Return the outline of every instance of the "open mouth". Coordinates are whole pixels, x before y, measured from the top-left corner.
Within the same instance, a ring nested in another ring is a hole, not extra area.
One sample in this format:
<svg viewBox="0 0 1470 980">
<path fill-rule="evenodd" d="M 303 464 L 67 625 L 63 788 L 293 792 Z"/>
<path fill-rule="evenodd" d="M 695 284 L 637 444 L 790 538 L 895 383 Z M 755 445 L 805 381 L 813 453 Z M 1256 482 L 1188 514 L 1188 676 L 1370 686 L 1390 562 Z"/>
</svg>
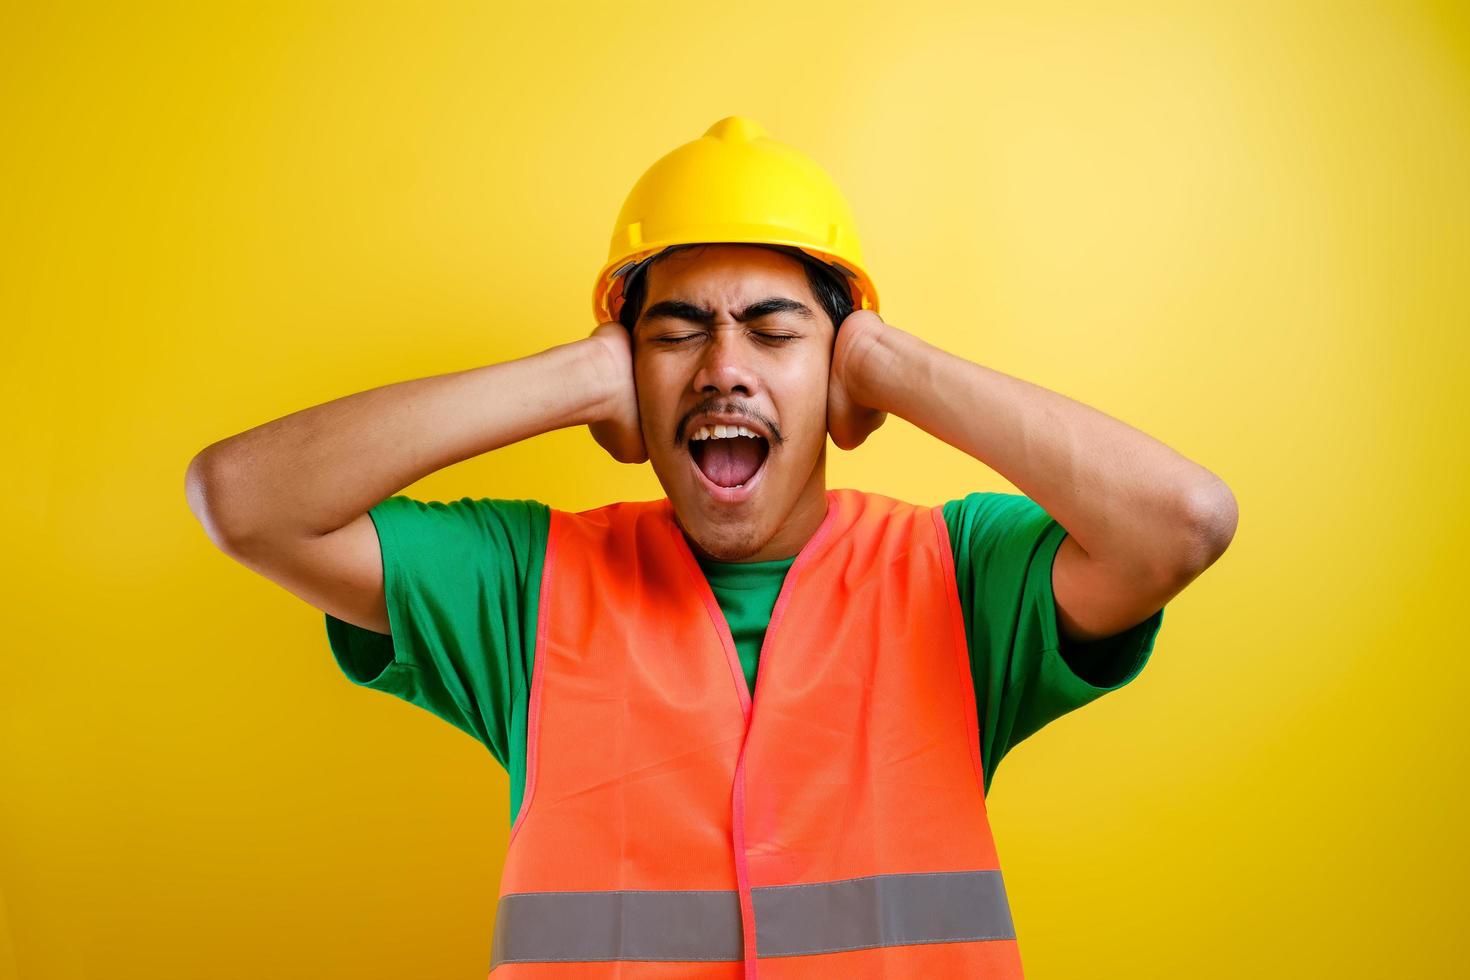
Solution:
<svg viewBox="0 0 1470 980">
<path fill-rule="evenodd" d="M 752 485 L 762 470 L 769 455 L 769 443 L 764 437 L 757 435 L 735 435 L 691 440 L 686 444 L 694 464 L 711 486 L 724 490 L 740 490 Z"/>
</svg>

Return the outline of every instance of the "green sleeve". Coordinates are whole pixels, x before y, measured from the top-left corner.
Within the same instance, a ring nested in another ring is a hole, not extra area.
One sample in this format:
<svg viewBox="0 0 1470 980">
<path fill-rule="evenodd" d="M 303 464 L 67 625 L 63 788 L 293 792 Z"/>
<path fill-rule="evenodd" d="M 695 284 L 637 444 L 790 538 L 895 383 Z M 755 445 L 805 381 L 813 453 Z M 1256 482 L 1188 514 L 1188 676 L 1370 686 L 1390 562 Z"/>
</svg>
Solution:
<svg viewBox="0 0 1470 980">
<path fill-rule="evenodd" d="M 1129 683 L 1147 663 L 1163 620 L 1163 608 L 1121 633 L 1086 643 L 1063 642 L 1052 592 L 1052 565 L 1066 530 L 1039 505 L 1022 494 L 976 492 L 943 505 L 942 511 L 951 539 L 959 594 L 967 637 L 979 721 L 985 791 L 987 795 L 997 764 L 1012 747 L 1057 718 Z"/>
<path fill-rule="evenodd" d="M 535 621 L 549 520 L 548 506 L 532 500 L 460 499 L 452 502 L 422 501 L 400 495 L 384 500 L 369 511 L 381 548 L 385 595 L 391 635 L 380 634 L 326 615 L 329 645 L 341 670 L 353 683 L 398 697 L 429 711 L 481 741 L 503 767 L 524 767 L 525 710 L 535 639 Z"/>
</svg>

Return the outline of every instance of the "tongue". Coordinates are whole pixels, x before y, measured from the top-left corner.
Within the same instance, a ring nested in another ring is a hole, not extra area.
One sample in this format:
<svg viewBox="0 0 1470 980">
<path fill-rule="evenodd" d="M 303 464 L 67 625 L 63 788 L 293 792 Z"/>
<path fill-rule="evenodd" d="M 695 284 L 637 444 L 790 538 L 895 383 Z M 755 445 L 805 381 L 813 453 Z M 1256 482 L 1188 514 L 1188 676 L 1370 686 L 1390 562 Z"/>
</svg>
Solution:
<svg viewBox="0 0 1470 980">
<path fill-rule="evenodd" d="M 760 467 L 766 453 L 765 440 L 744 437 L 707 440 L 698 463 L 705 475 L 714 483 L 723 487 L 735 487 L 748 481 Z"/>
</svg>

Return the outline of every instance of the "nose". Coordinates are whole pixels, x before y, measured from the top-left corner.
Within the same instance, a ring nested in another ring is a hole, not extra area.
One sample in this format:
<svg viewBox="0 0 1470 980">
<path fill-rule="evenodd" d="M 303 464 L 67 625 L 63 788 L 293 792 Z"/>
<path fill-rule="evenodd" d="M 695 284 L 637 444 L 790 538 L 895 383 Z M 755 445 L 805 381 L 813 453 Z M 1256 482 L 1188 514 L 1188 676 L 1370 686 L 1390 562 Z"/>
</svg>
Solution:
<svg viewBox="0 0 1470 980">
<path fill-rule="evenodd" d="M 712 331 L 712 339 L 704 346 L 699 365 L 692 382 L 694 392 L 701 397 L 741 395 L 752 398 L 758 391 L 758 381 L 749 352 L 745 345 L 743 324 L 720 325 Z"/>
</svg>

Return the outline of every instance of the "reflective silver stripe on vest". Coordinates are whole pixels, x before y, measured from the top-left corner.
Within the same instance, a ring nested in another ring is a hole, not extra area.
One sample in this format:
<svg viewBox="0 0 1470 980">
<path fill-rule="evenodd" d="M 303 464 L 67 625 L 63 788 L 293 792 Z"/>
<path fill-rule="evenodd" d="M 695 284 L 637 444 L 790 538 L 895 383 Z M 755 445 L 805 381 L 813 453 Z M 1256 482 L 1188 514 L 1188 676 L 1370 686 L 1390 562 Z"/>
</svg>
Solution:
<svg viewBox="0 0 1470 980">
<path fill-rule="evenodd" d="M 890 874 L 823 883 L 753 888 L 758 954 L 763 957 L 800 955 L 909 944 L 1015 939 L 1014 928 L 999 871 Z"/>
<path fill-rule="evenodd" d="M 735 960 L 742 959 L 742 927 L 737 891 L 710 890 L 706 891 L 626 891 L 521 893 L 504 896 L 499 900 L 492 949 L 492 968 L 503 962 L 650 960 L 658 961 Z"/>
<path fill-rule="evenodd" d="M 806 955 L 895 945 L 1012 939 L 1016 938 L 999 870 L 890 874 L 810 884 L 752 888 L 759 957 Z M 502 963 L 588 961 L 739 961 L 743 954 L 738 892 L 721 890 L 630 890 L 520 893 L 500 897 L 493 940 L 491 970 Z"/>
</svg>

